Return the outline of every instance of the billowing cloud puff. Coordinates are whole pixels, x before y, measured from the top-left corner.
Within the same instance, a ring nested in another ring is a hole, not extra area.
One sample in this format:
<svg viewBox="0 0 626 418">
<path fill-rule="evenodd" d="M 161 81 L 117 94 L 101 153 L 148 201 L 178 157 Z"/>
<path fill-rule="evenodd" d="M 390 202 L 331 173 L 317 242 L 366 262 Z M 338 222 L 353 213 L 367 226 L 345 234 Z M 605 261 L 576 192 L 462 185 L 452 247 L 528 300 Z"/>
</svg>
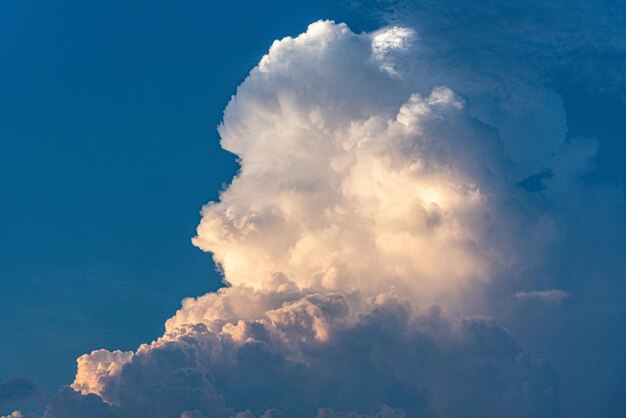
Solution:
<svg viewBox="0 0 626 418">
<path fill-rule="evenodd" d="M 366 416 L 377 416 L 382 409 L 388 412 L 387 416 L 464 416 L 467 411 L 488 411 L 495 416 L 504 414 L 516 416 L 536 416 L 540 411 L 551 416 L 558 414 L 558 383 L 555 373 L 546 363 L 529 359 L 508 334 L 487 318 L 449 319 L 437 310 L 416 317 L 408 301 L 396 296 L 380 296 L 356 322 L 333 325 L 327 335 L 320 337 L 316 324 L 319 312 L 337 303 L 337 296 L 313 295 L 280 313 L 284 316 L 275 320 L 242 321 L 226 326 L 221 333 L 210 332 L 204 324 L 182 327 L 146 347 L 140 348 L 131 361 L 101 389 L 100 396 L 108 403 L 100 402 L 96 406 L 103 409 L 102 415 L 119 417 L 142 416 L 158 417 L 189 416 L 232 417 L 239 411 L 249 410 L 253 416 L 356 416 L 357 412 Z M 74 391 L 75 408 L 83 408 L 97 398 L 81 397 Z M 49 411 L 48 417 L 75 415 L 65 415 Z M 468 386 L 468 382 L 477 380 L 481 383 Z"/>
<path fill-rule="evenodd" d="M 104 384 L 110 375 L 118 374 L 122 365 L 130 361 L 133 356 L 134 352 L 123 352 L 118 350 L 111 352 L 107 350 L 96 350 L 77 359 L 78 367 L 79 371 L 89 370 L 83 375 L 78 376 L 71 388 L 86 395 L 87 394 L 97 392 L 100 387 Z"/>
<path fill-rule="evenodd" d="M 447 87 L 432 86 L 432 80 L 416 77 L 411 70 L 410 44 L 392 39 L 407 36 L 398 27 L 370 35 L 355 35 L 345 26 L 322 21 L 311 26 L 306 34 L 276 42 L 240 88 L 226 110 L 220 131 L 223 147 L 239 156 L 242 170 L 217 203 L 206 205 L 194 244 L 213 253 L 229 284 L 272 289 L 275 274 L 285 275 L 300 288 L 378 294 L 392 283 L 417 298 L 422 296 L 429 302 L 448 295 L 475 280 L 487 280 L 496 269 L 515 263 L 515 253 L 507 248 L 508 236 L 516 227 L 516 215 L 510 212 L 509 225 L 497 225 L 511 210 L 503 200 L 515 192 L 503 183 L 507 161 L 494 132 L 470 116 L 461 98 Z M 410 55 L 392 63 L 390 51 Z M 385 70 L 392 64 L 402 79 L 398 80 Z"/>
<path fill-rule="evenodd" d="M 356 35 L 345 25 L 320 20 L 299 36 L 276 41 L 240 87 L 226 109 L 220 131 L 223 147 L 238 156 L 242 169 L 216 202 L 205 205 L 193 244 L 212 254 L 228 285 L 214 293 L 184 300 L 181 309 L 167 321 L 164 336 L 131 352 L 98 350 L 79 358 L 76 380 L 51 400 L 45 418 L 98 417 L 394 417 L 486 415 L 493 416 L 558 416 L 558 379 L 549 364 L 526 356 L 510 334 L 486 317 L 467 315 L 485 286 L 505 279 L 508 272 L 524 269 L 555 236 L 551 219 L 540 214 L 535 198 L 516 184 L 525 161 L 510 158 L 496 125 L 491 126 L 473 114 L 471 101 L 444 84 L 440 74 L 432 74 L 425 58 L 428 48 L 413 29 L 394 27 Z M 526 118 L 504 114 L 499 122 Z"/>
</svg>

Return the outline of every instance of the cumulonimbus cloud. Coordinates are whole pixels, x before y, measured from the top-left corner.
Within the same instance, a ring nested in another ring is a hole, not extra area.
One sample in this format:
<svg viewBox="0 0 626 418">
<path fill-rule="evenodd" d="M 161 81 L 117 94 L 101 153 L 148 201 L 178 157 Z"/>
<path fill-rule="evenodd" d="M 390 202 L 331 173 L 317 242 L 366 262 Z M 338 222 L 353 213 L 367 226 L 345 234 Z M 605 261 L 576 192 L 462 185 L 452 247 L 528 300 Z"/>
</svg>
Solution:
<svg viewBox="0 0 626 418">
<path fill-rule="evenodd" d="M 414 29 L 394 27 L 356 35 L 345 25 L 321 20 L 297 37 L 276 41 L 237 91 L 226 109 L 220 131 L 223 147 L 237 155 L 242 169 L 216 202 L 205 205 L 194 244 L 212 255 L 223 271 L 227 287 L 200 297 L 185 300 L 181 309 L 166 323 L 165 336 L 132 352 L 98 350 L 81 357 L 72 389 L 64 389 L 49 406 L 45 418 L 70 418 L 84 413 L 106 417 L 277 416 L 459 416 L 471 411 L 528 416 L 540 411 L 558 415 L 558 380 L 548 364 L 525 356 L 511 336 L 488 318 L 456 316 L 481 287 L 518 265 L 530 250 L 513 239 L 520 230 L 535 232 L 534 248 L 551 240 L 542 230 L 549 221 L 529 216 L 510 197 L 523 194 L 512 175 L 516 169 L 500 143 L 496 130 L 472 116 L 465 98 L 442 84 L 422 66 L 420 52 L 425 49 Z"/>
<path fill-rule="evenodd" d="M 598 145 L 583 138 L 565 142 L 566 123 L 559 95 L 533 83 L 512 87 L 517 94 L 502 95 L 491 81 L 481 84 L 452 70 L 441 71 L 441 60 L 433 59 L 433 48 L 413 28 L 394 26 L 371 33 L 354 34 L 345 24 L 319 20 L 299 36 L 276 41 L 231 98 L 219 129 L 223 148 L 237 155 L 242 169 L 217 201 L 205 205 L 193 244 L 212 255 L 223 272 L 226 286 L 219 291 L 183 301 L 181 309 L 167 321 L 164 336 L 131 352 L 98 350 L 80 357 L 75 381 L 50 401 L 45 418 L 100 417 L 267 417 L 559 416 L 559 382 L 549 363 L 526 356 L 512 336 L 488 317 L 474 315 L 489 287 L 515 288 L 517 279 L 543 261 L 542 253 L 559 238 L 558 223 L 545 208 L 545 200 L 519 186 L 521 180 L 547 169 L 551 174 L 544 197 L 563 193 L 586 169 Z M 522 294 L 561 298 L 564 294 L 529 290 Z"/>
</svg>

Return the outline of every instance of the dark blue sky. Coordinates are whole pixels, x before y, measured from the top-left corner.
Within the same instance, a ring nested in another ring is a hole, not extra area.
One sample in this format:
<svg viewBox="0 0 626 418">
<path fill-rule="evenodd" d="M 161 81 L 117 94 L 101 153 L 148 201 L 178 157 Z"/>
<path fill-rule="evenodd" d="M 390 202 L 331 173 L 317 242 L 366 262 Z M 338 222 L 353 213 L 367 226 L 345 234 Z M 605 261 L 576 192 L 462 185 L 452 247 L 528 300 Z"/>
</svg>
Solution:
<svg viewBox="0 0 626 418">
<path fill-rule="evenodd" d="M 183 297 L 201 294 L 220 285 L 210 257 L 191 245 L 202 204 L 216 198 L 221 186 L 238 170 L 233 156 L 220 149 L 216 128 L 228 99 L 275 38 L 302 32 L 310 22 L 327 17 L 349 20 L 342 9 L 320 2 L 191 2 L 86 2 L 80 1 L 42 2 L 0 2 L 0 280 L 0 380 L 14 374 L 34 377 L 50 390 L 72 380 L 76 356 L 100 347 L 130 349 L 161 334 L 164 320 L 174 312 Z M 361 29 L 355 18 L 351 25 Z"/>
<path fill-rule="evenodd" d="M 0 295 L 0 382 L 14 375 L 34 377 L 50 394 L 61 384 L 72 382 L 77 356 L 101 348 L 129 350 L 162 335 L 164 321 L 173 314 L 184 297 L 200 295 L 221 285 L 210 256 L 191 245 L 202 205 L 217 198 L 219 191 L 238 170 L 234 157 L 221 149 L 216 129 L 229 98 L 275 39 L 303 32 L 309 23 L 324 18 L 347 22 L 355 32 L 375 29 L 381 24 L 335 1 L 305 2 L 279 1 L 181 2 L 159 1 L 72 2 L 0 1 Z M 588 180 L 626 186 L 626 97 L 620 89 L 605 91 L 566 79 L 552 86 L 563 96 L 571 138 L 579 134 L 600 139 L 600 149 Z"/>
</svg>

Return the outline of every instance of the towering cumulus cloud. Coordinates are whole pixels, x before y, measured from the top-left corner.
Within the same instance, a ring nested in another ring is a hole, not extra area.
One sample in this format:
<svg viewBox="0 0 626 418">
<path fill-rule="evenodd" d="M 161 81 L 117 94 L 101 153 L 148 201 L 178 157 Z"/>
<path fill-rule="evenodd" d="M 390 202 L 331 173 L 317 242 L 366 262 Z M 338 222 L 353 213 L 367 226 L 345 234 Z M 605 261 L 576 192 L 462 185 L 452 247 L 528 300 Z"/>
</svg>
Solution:
<svg viewBox="0 0 626 418">
<path fill-rule="evenodd" d="M 323 20 L 310 25 L 305 34 L 277 41 L 241 85 L 227 107 L 219 130 L 223 147 L 238 156 L 242 168 L 218 201 L 205 205 L 193 244 L 212 255 L 223 272 L 226 286 L 217 292 L 184 300 L 181 309 L 167 321 L 164 336 L 131 352 L 98 350 L 79 358 L 75 382 L 50 401 L 45 417 L 321 417 L 522 416 L 559 416 L 558 378 L 548 363 L 525 356 L 512 336 L 488 317 L 477 316 L 487 287 L 503 286 L 539 260 L 538 254 L 555 239 L 556 228 L 550 216 L 540 210 L 540 202 L 516 183 L 536 170 L 567 159 L 569 170 L 554 170 L 554 180 L 566 184 L 594 149 L 593 143 L 583 140 L 566 145 L 558 134 L 525 154 L 503 128 L 530 118 L 526 112 L 516 113 L 499 101 L 486 112 L 478 94 L 476 109 L 463 91 L 476 92 L 476 87 L 451 77 L 451 86 L 429 62 L 429 47 L 411 28 L 391 27 L 372 33 L 355 34 L 345 25 Z"/>
</svg>

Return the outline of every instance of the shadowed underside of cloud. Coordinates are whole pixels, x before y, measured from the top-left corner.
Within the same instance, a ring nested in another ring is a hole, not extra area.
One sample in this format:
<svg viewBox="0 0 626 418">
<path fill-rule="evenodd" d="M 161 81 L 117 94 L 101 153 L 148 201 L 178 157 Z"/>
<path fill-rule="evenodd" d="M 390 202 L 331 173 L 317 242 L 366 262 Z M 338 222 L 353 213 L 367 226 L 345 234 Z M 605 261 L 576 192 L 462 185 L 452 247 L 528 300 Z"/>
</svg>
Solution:
<svg viewBox="0 0 626 418">
<path fill-rule="evenodd" d="M 584 138 L 566 140 L 567 127 L 560 97 L 542 84 L 541 71 L 529 66 L 511 72 L 511 83 L 497 84 L 505 66 L 488 71 L 448 69 L 440 48 L 409 27 L 389 27 L 373 33 L 354 34 L 346 25 L 321 20 L 297 37 L 276 41 L 230 100 L 219 129 L 223 147 L 238 156 L 242 169 L 219 199 L 204 206 L 194 245 L 211 254 L 222 269 L 227 286 L 218 292 L 184 300 L 181 309 L 167 321 L 164 336 L 131 352 L 97 350 L 78 359 L 77 377 L 71 387 L 62 388 L 47 407 L 45 418 L 100 417 L 281 417 L 560 416 L 559 379 L 549 363 L 526 356 L 512 336 L 489 318 L 470 314 L 493 304 L 486 289 L 496 288 L 519 301 L 526 299 L 562 300 L 566 291 L 532 291 L 543 278 L 528 280 L 528 273 L 547 272 L 545 256 L 563 236 L 563 223 L 558 201 L 575 202 L 598 143 Z M 520 187 L 520 180 L 550 170 L 540 194 Z"/>
<path fill-rule="evenodd" d="M 166 417 L 179 416 L 192 416 L 229 417 L 247 409 L 252 416 L 297 416 L 353 416 L 355 409 L 365 416 L 464 416 L 469 409 L 495 416 L 558 415 L 558 383 L 555 373 L 546 363 L 527 358 L 508 334 L 486 318 L 469 318 L 454 323 L 437 311 L 415 317 L 407 302 L 396 299 L 380 300 L 355 323 L 336 327 L 327 341 L 316 340 L 313 330 L 301 325 L 315 319 L 300 311 L 297 324 L 239 323 L 236 330 L 215 334 L 202 325 L 189 326 L 177 331 L 177 335 L 167 334 L 148 349 L 139 351 L 117 376 L 110 379 L 99 394 L 111 404 L 106 404 L 94 395 L 82 396 L 68 388 L 61 392 L 50 406 L 46 417 L 82 417 L 88 411 L 98 417 Z M 317 307 L 336 302 L 319 297 L 310 303 Z M 285 334 L 297 335 L 296 341 L 285 341 Z M 467 384 L 479 378 L 480 384 Z"/>
</svg>

